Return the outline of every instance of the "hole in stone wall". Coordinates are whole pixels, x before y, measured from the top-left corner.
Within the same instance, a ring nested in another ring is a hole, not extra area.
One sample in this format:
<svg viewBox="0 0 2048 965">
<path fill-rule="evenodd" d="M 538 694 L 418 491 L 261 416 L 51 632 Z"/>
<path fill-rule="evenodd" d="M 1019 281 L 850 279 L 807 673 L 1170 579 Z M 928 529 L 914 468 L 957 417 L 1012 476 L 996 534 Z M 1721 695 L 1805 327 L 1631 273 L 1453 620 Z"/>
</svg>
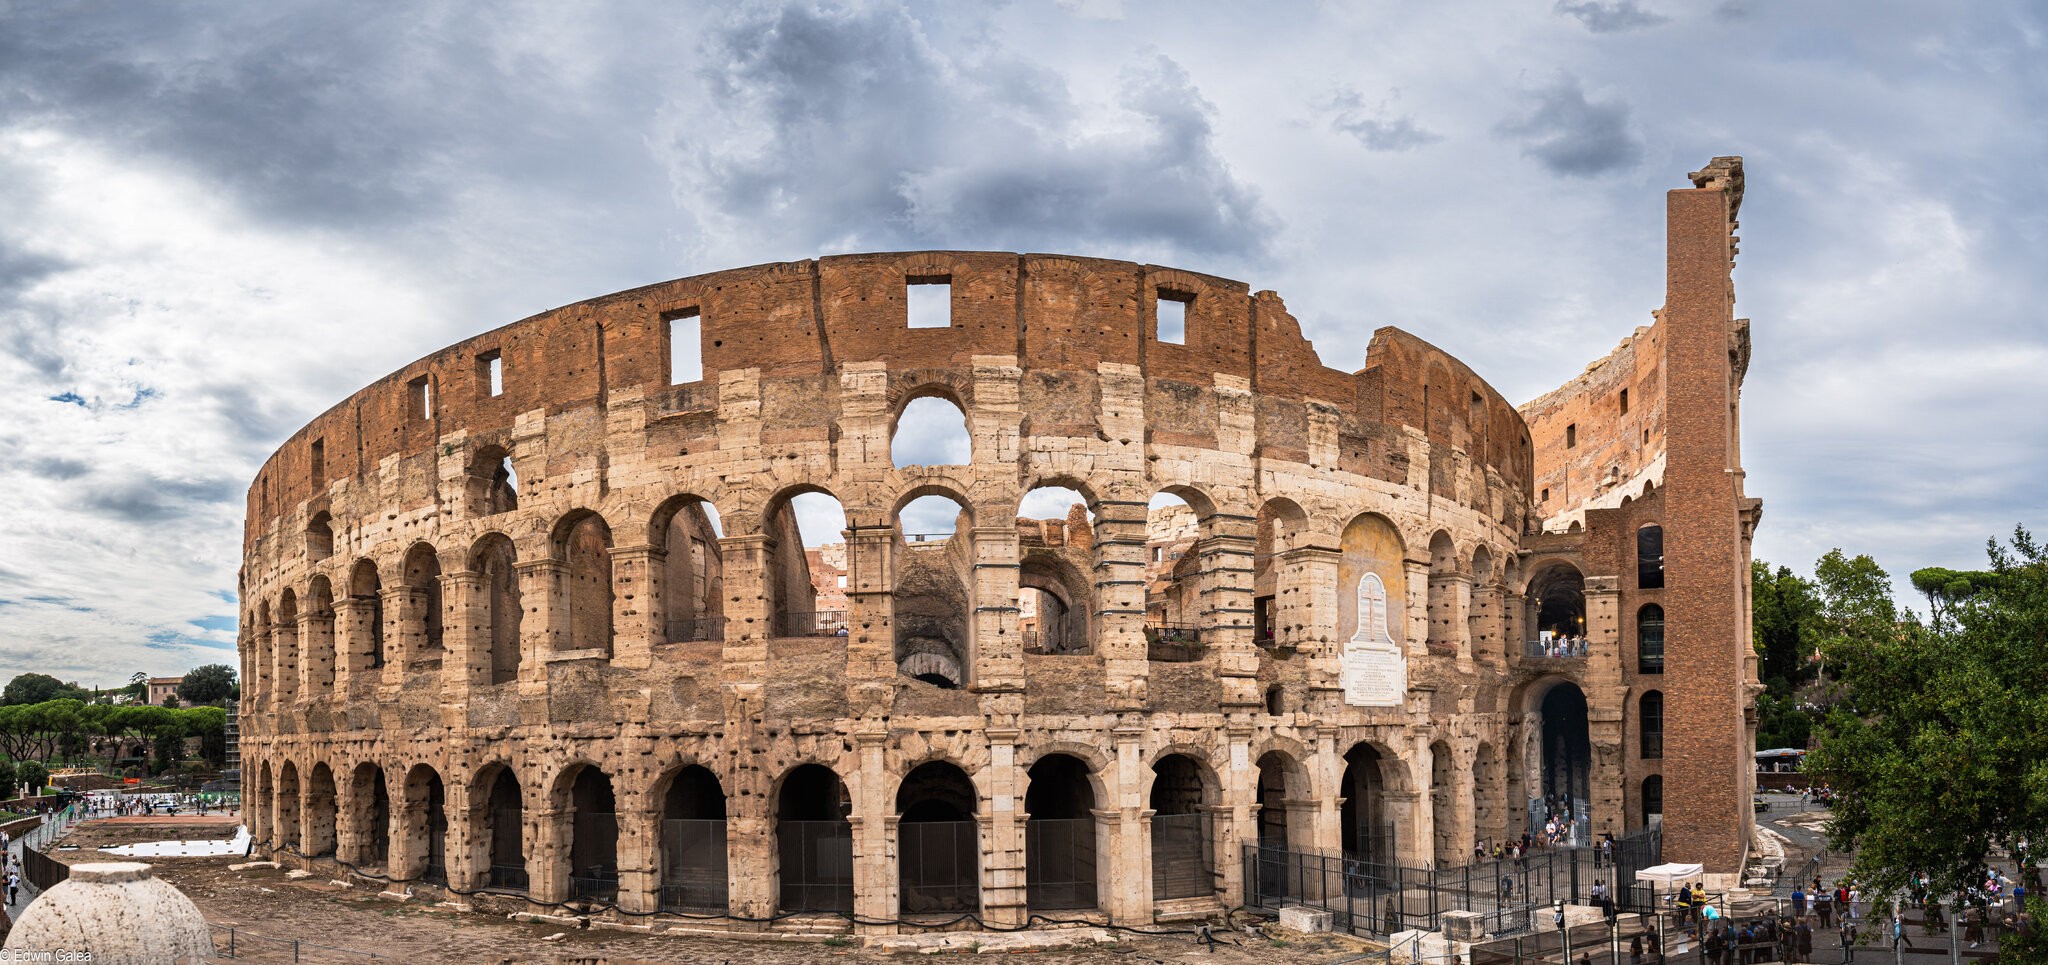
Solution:
<svg viewBox="0 0 2048 965">
<path fill-rule="evenodd" d="M 485 397 L 497 397 L 503 394 L 503 362 L 501 353 L 497 349 L 481 353 L 477 357 L 477 373 L 478 385 Z"/>
<path fill-rule="evenodd" d="M 670 377 L 670 384 L 684 384 L 703 380 L 701 315 L 695 308 L 667 318 L 666 323 Z"/>
<path fill-rule="evenodd" d="M 1157 299 L 1156 341 L 1169 344 L 1186 344 L 1186 321 L 1188 308 L 1193 297 L 1160 290 Z"/>
</svg>

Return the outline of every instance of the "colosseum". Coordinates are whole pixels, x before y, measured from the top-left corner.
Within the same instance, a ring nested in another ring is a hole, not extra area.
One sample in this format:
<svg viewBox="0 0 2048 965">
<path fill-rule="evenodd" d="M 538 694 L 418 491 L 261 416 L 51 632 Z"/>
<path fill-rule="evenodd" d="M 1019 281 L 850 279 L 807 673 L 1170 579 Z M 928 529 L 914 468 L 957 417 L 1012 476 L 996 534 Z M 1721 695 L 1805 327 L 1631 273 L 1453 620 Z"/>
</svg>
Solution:
<svg viewBox="0 0 2048 965">
<path fill-rule="evenodd" d="M 271 456 L 249 491 L 242 577 L 243 776 L 256 846 L 285 863 L 491 909 L 758 930 L 835 927 L 874 934 L 970 916 L 990 928 L 1054 919 L 1134 925 L 1217 914 L 1260 898 L 1256 854 L 1424 869 L 1456 867 L 1555 818 L 1569 843 L 1660 828 L 1663 858 L 1736 874 L 1750 846 L 1755 677 L 1748 622 L 1748 547 L 1760 503 L 1743 495 L 1737 404 L 1750 344 L 1731 284 L 1742 163 L 1720 157 L 1667 196 L 1667 298 L 1660 311 L 1572 382 L 1518 409 L 1458 360 L 1403 330 L 1378 328 L 1356 372 L 1326 367 L 1276 293 L 1192 271 L 1070 256 L 946 251 L 831 256 L 699 275 L 568 305 L 461 342 L 384 377 L 315 419 Z M 957 464 L 919 464 L 896 436 L 912 407 L 951 413 L 964 438 Z"/>
</svg>

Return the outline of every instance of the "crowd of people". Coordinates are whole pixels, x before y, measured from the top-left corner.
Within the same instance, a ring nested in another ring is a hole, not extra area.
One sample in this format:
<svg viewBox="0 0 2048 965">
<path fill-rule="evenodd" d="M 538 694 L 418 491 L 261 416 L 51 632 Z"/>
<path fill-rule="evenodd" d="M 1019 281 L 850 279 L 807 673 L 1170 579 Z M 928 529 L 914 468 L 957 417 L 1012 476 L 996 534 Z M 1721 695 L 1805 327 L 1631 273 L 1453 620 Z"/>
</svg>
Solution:
<svg viewBox="0 0 2048 965">
<path fill-rule="evenodd" d="M 1543 656 L 1552 658 L 1587 657 L 1589 641 L 1587 637 L 1580 635 L 1551 635 L 1547 631 L 1535 644 Z"/>
</svg>

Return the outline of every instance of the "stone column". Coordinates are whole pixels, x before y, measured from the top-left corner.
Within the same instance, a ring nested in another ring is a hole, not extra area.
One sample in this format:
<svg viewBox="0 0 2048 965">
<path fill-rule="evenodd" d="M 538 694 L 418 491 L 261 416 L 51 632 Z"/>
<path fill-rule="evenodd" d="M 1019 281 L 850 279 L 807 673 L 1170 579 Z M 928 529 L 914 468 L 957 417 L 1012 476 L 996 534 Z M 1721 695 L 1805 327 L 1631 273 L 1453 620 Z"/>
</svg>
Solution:
<svg viewBox="0 0 2048 965">
<path fill-rule="evenodd" d="M 1418 790 L 1386 788 L 1380 792 L 1384 816 L 1397 827 L 1395 850 L 1398 862 L 1414 867 L 1434 866 L 1434 821 L 1426 795 Z"/>
<path fill-rule="evenodd" d="M 1427 642 L 1432 638 L 1430 622 L 1433 615 L 1429 608 L 1430 569 L 1428 561 L 1403 560 L 1406 588 L 1404 613 L 1405 621 L 1404 651 L 1412 665 L 1427 654 Z"/>
<path fill-rule="evenodd" d="M 1632 745 L 1626 740 L 1625 723 L 1633 719 L 1634 702 L 1642 690 L 1631 691 L 1622 685 L 1619 621 L 1620 588 L 1616 577 L 1594 577 L 1586 579 L 1585 596 L 1589 656 L 1583 686 L 1588 706 L 1588 736 L 1593 749 L 1589 776 L 1590 806 L 1593 835 L 1608 832 L 1621 838 L 1626 826 L 1625 764 L 1621 749 Z"/>
<path fill-rule="evenodd" d="M 754 751 L 760 727 L 766 676 L 767 640 L 772 634 L 773 610 L 768 599 L 765 568 L 775 541 L 758 533 L 759 523 L 738 512 L 726 520 L 727 531 L 743 533 L 719 539 L 723 573 L 725 635 L 720 670 L 728 746 L 739 750 L 733 761 L 734 786 L 727 791 L 728 904 L 735 914 L 755 918 L 767 918 L 778 911 L 779 851 L 773 817 L 775 805 L 773 789 L 779 774 L 769 772 Z"/>
<path fill-rule="evenodd" d="M 661 583 L 665 569 L 666 553 L 652 545 L 641 543 L 611 549 L 614 609 L 614 642 L 612 666 L 627 669 L 645 669 L 651 666 L 653 647 L 666 641 L 660 605 Z"/>
<path fill-rule="evenodd" d="M 382 593 L 385 622 L 385 659 L 380 678 L 381 686 L 395 688 L 407 683 L 407 672 L 413 659 L 418 655 L 424 644 L 423 595 L 412 587 L 401 584 L 384 588 Z"/>
<path fill-rule="evenodd" d="M 357 786 L 354 773 L 337 776 L 337 793 L 336 854 L 345 863 L 360 866 L 366 863 L 371 852 L 369 835 L 378 831 L 367 827 L 372 804 L 371 789 Z"/>
<path fill-rule="evenodd" d="M 845 531 L 848 573 L 847 592 L 849 634 L 846 640 L 846 680 L 851 713 L 854 717 L 879 719 L 891 712 L 896 675 L 893 615 L 894 555 L 898 537 L 893 521 L 871 523 L 857 518 L 855 510 L 848 509 L 849 530 Z"/>
<path fill-rule="evenodd" d="M 1216 512 L 1203 521 L 1204 536 L 1196 546 L 1202 574 L 1199 587 L 1202 634 L 1205 645 L 1214 658 L 1223 691 L 1222 708 L 1225 712 L 1254 713 L 1262 710 L 1264 701 L 1257 678 L 1260 652 L 1253 638 L 1253 571 L 1256 541 L 1256 517 Z"/>
<path fill-rule="evenodd" d="M 619 797 L 621 807 L 618 813 L 618 861 L 619 883 L 618 902 L 622 911 L 642 914 L 655 912 L 660 903 L 660 817 L 644 794 Z"/>
<path fill-rule="evenodd" d="M 272 652 L 275 663 L 270 676 L 274 696 L 273 705 L 282 712 L 298 698 L 298 624 L 296 619 L 291 622 L 280 621 L 272 629 Z"/>
<path fill-rule="evenodd" d="M 370 622 L 376 609 L 369 601 L 352 597 L 335 600 L 337 631 L 337 662 L 335 676 L 335 688 L 338 693 L 348 694 L 354 682 L 368 675 L 374 676 L 370 666 L 373 649 Z"/>
<path fill-rule="evenodd" d="M 1147 703 L 1149 668 L 1145 631 L 1145 547 L 1147 532 L 1147 501 L 1098 499 L 1095 531 L 1096 630 L 1098 651 L 1104 657 L 1109 708 L 1113 712 L 1141 712 Z M 1146 915 L 1149 919 L 1149 890 Z"/>
<path fill-rule="evenodd" d="M 1341 682 L 1340 663 L 1343 642 L 1337 637 L 1339 588 L 1337 584 L 1341 551 L 1324 546 L 1300 546 L 1284 552 L 1275 609 L 1282 629 L 1277 636 L 1283 642 L 1292 642 L 1308 659 L 1308 691 L 1301 704 L 1302 709 L 1320 719 L 1336 715 L 1341 705 Z"/>
<path fill-rule="evenodd" d="M 547 800 L 544 789 L 534 788 L 525 791 L 530 803 L 537 796 L 544 802 L 542 807 L 527 807 L 523 812 L 526 824 L 523 840 L 529 843 L 526 859 L 530 897 L 537 902 L 564 902 L 569 896 L 568 874 L 571 813 L 565 808 L 559 808 Z"/>
<path fill-rule="evenodd" d="M 1250 758 L 1250 743 L 1253 733 L 1250 721 L 1238 719 L 1225 729 L 1229 755 L 1227 767 L 1218 775 L 1222 799 L 1212 812 L 1212 845 L 1217 889 L 1228 909 L 1244 903 L 1244 879 L 1240 842 L 1257 840 L 1257 770 Z"/>
<path fill-rule="evenodd" d="M 849 816 L 853 841 L 854 911 L 861 918 L 876 920 L 900 918 L 900 887 L 896 846 L 898 819 L 889 790 L 894 784 L 887 766 L 888 733 L 880 721 L 864 722 L 854 736 L 859 771 L 850 789 L 854 814 Z M 897 929 L 892 925 L 860 926 L 863 934 L 895 934 Z"/>
<path fill-rule="evenodd" d="M 1118 727 L 1113 733 L 1116 755 L 1111 766 L 1115 778 L 1110 791 L 1115 806 L 1094 812 L 1099 822 L 1111 828 L 1112 846 L 1098 855 L 1108 863 L 1110 891 L 1100 896 L 1113 924 L 1147 926 L 1152 923 L 1153 910 L 1149 795 L 1151 774 L 1142 762 L 1141 729 L 1133 725 Z"/>
<path fill-rule="evenodd" d="M 469 569 L 443 574 L 442 593 L 446 611 L 443 626 L 443 637 L 445 649 L 442 678 L 444 692 L 453 706 L 466 707 L 471 691 L 489 685 L 491 673 L 489 647 L 491 632 L 482 574 Z M 466 725 L 466 718 L 446 721 L 451 726 Z"/>
<path fill-rule="evenodd" d="M 982 846 L 981 875 L 982 915 L 991 925 L 1020 926 L 1029 919 L 1025 836 L 1028 816 L 1022 808 L 1029 776 L 1016 762 L 1016 751 L 1023 734 L 1013 728 L 990 729 L 990 764 L 983 773 L 985 792 L 979 821 Z"/>
<path fill-rule="evenodd" d="M 547 679 L 547 659 L 564 645 L 562 638 L 565 629 L 567 607 L 560 597 L 564 591 L 565 567 L 560 561 L 544 558 L 536 560 L 522 560 L 515 563 L 522 603 L 526 610 L 521 622 L 521 648 L 520 679 L 523 698 L 529 686 L 544 686 Z"/>
<path fill-rule="evenodd" d="M 969 589 L 973 610 L 974 653 L 972 667 L 967 671 L 974 690 L 981 693 L 1021 692 L 1024 685 L 1021 633 L 1018 626 L 1021 551 L 1014 517 L 1002 520 L 999 525 L 977 526 L 972 529 L 973 585 Z"/>
<path fill-rule="evenodd" d="M 448 884 L 452 891 L 472 892 L 482 889 L 487 880 L 488 862 L 488 841 L 481 833 L 483 829 L 480 819 L 488 803 L 474 802 L 470 783 L 462 780 L 444 781 L 447 834 L 445 857 Z"/>
<path fill-rule="evenodd" d="M 326 700 L 332 697 L 331 689 L 335 662 L 335 616 L 331 613 L 318 613 L 308 607 L 301 610 L 299 640 L 299 693 L 309 698 Z"/>
<path fill-rule="evenodd" d="M 385 772 L 390 815 L 387 875 L 395 880 L 412 880 L 423 876 L 431 853 L 428 789 L 425 785 L 415 789 L 407 774 L 394 768 Z"/>
</svg>

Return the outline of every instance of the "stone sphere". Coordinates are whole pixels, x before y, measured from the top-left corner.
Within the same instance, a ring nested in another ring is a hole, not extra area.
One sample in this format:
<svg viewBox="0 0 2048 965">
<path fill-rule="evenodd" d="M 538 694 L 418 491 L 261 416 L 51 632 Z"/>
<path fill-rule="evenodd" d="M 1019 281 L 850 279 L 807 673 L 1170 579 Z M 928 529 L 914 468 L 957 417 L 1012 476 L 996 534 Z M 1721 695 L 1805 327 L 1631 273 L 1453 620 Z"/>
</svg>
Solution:
<svg viewBox="0 0 2048 965">
<path fill-rule="evenodd" d="M 208 926 L 196 904 L 171 885 L 153 877 L 150 866 L 136 861 L 74 865 L 67 880 L 50 888 L 28 906 L 8 935 L 3 948 L 10 953 L 88 952 L 95 965 L 183 963 L 213 960 L 213 945 Z"/>
</svg>

